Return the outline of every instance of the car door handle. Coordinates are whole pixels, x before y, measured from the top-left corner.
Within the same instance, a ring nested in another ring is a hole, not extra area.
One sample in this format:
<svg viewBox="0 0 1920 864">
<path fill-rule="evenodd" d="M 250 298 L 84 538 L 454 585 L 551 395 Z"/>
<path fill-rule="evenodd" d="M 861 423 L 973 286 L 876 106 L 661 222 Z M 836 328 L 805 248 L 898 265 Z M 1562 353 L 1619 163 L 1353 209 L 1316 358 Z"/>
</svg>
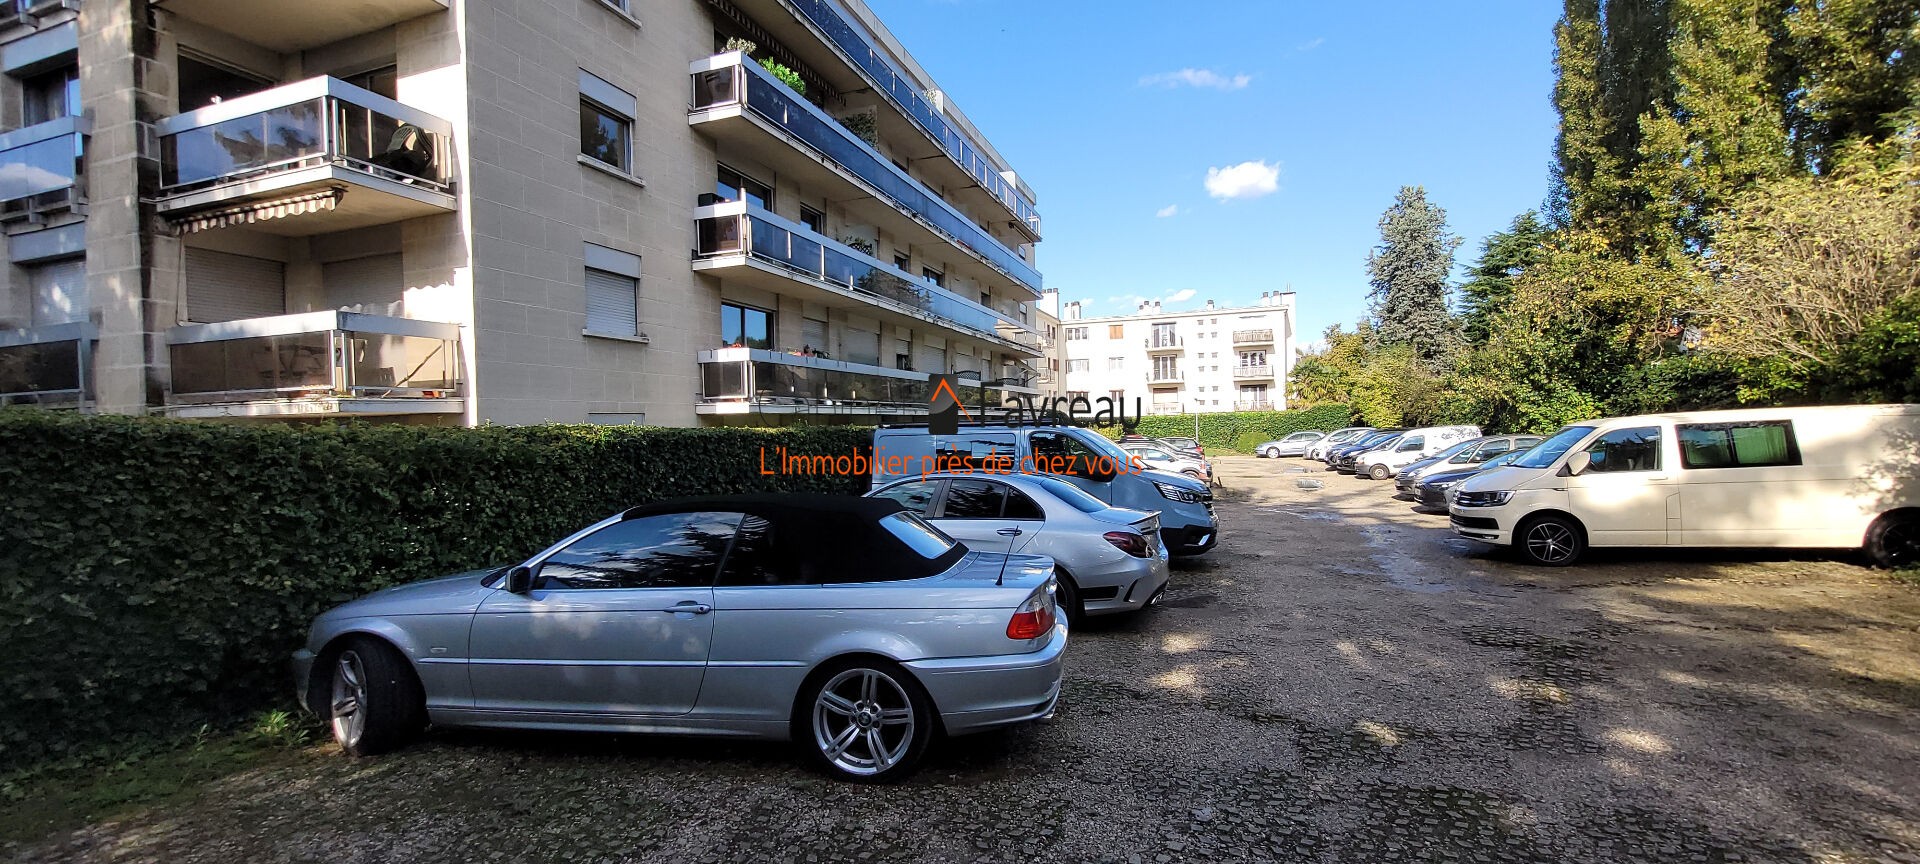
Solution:
<svg viewBox="0 0 1920 864">
<path fill-rule="evenodd" d="M 1023 532 L 1021 528 L 1017 527 L 1000 528 L 996 532 L 999 536 L 1014 537 L 1020 536 Z"/>
<path fill-rule="evenodd" d="M 707 614 L 713 609 L 710 604 L 686 601 L 660 611 L 676 613 Z"/>
</svg>

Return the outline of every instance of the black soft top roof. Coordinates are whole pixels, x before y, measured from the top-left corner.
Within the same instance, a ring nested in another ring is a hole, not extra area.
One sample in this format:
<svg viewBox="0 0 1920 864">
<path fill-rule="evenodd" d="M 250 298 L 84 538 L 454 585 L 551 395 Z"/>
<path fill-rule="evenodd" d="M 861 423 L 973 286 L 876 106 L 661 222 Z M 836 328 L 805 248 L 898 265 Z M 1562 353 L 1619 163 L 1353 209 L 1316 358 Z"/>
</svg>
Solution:
<svg viewBox="0 0 1920 864">
<path fill-rule="evenodd" d="M 743 513 L 768 522 L 769 554 L 759 556 L 769 582 L 812 584 L 916 579 L 944 572 L 966 554 L 965 547 L 956 542 L 939 557 L 928 559 L 880 523 L 882 518 L 906 509 L 893 499 L 795 493 L 706 496 L 675 499 L 636 506 L 622 513 L 624 519 L 672 513 L 701 512 Z"/>
</svg>

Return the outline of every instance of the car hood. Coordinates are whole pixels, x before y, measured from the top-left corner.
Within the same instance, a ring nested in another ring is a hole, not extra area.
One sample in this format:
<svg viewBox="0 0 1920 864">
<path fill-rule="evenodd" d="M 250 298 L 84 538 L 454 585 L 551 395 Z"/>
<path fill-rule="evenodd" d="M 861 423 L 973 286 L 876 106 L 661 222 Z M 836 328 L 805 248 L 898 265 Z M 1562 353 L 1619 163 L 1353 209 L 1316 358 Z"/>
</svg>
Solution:
<svg viewBox="0 0 1920 864">
<path fill-rule="evenodd" d="M 1155 482 L 1176 486 L 1197 493 L 1207 492 L 1207 485 L 1183 474 L 1155 469 L 1145 469 L 1140 472 L 1142 476 Z"/>
<path fill-rule="evenodd" d="M 1477 470 L 1452 470 L 1431 473 L 1422 478 L 1422 485 L 1435 484 L 1445 482 L 1458 482 L 1481 472 Z"/>
<path fill-rule="evenodd" d="M 487 568 L 398 585 L 377 591 L 333 608 L 320 617 L 327 618 L 359 617 L 373 615 L 450 613 L 470 612 L 477 608 L 481 598 L 497 589 L 483 585 L 483 579 L 500 568 Z"/>
<path fill-rule="evenodd" d="M 1546 469 L 1521 468 L 1508 466 L 1480 472 L 1474 475 L 1462 484 L 1461 491 L 1510 491 L 1520 488 L 1543 473 Z"/>
</svg>

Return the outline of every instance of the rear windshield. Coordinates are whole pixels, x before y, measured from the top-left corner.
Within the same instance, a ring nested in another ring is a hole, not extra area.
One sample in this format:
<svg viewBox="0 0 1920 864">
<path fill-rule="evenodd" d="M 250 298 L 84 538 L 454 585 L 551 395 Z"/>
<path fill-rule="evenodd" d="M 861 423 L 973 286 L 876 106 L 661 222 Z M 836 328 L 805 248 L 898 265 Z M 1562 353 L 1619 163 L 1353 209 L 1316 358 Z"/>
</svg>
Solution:
<svg viewBox="0 0 1920 864">
<path fill-rule="evenodd" d="M 1545 440 L 1535 445 L 1512 463 L 1514 467 L 1534 469 L 1543 469 L 1550 466 L 1576 444 L 1590 434 L 1594 427 L 1582 426 L 1569 426 L 1560 430 Z"/>
<path fill-rule="evenodd" d="M 880 521 L 881 526 L 923 557 L 930 560 L 939 558 L 954 548 L 957 542 L 912 512 L 902 511 L 883 516 Z"/>
<path fill-rule="evenodd" d="M 1106 503 L 1070 483 L 1051 477 L 1038 477 L 1037 482 L 1054 495 L 1084 513 L 1092 513 L 1107 509 Z"/>
</svg>

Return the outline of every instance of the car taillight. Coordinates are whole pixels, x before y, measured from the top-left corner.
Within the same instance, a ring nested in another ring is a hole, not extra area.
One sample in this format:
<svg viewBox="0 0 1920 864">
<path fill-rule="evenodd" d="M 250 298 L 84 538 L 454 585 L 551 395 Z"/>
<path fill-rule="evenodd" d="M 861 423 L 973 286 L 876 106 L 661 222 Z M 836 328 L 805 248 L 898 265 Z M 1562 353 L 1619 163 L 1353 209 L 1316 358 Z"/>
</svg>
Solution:
<svg viewBox="0 0 1920 864">
<path fill-rule="evenodd" d="M 1043 637 L 1053 630 L 1055 623 L 1055 607 L 1050 583 L 1029 597 L 1016 611 L 1009 622 L 1006 631 L 1007 637 L 1016 640 L 1028 640 Z"/>
<path fill-rule="evenodd" d="M 1148 545 L 1144 537 L 1137 533 L 1122 531 L 1110 531 L 1103 535 L 1107 541 L 1129 555 L 1142 558 L 1149 557 Z"/>
</svg>

